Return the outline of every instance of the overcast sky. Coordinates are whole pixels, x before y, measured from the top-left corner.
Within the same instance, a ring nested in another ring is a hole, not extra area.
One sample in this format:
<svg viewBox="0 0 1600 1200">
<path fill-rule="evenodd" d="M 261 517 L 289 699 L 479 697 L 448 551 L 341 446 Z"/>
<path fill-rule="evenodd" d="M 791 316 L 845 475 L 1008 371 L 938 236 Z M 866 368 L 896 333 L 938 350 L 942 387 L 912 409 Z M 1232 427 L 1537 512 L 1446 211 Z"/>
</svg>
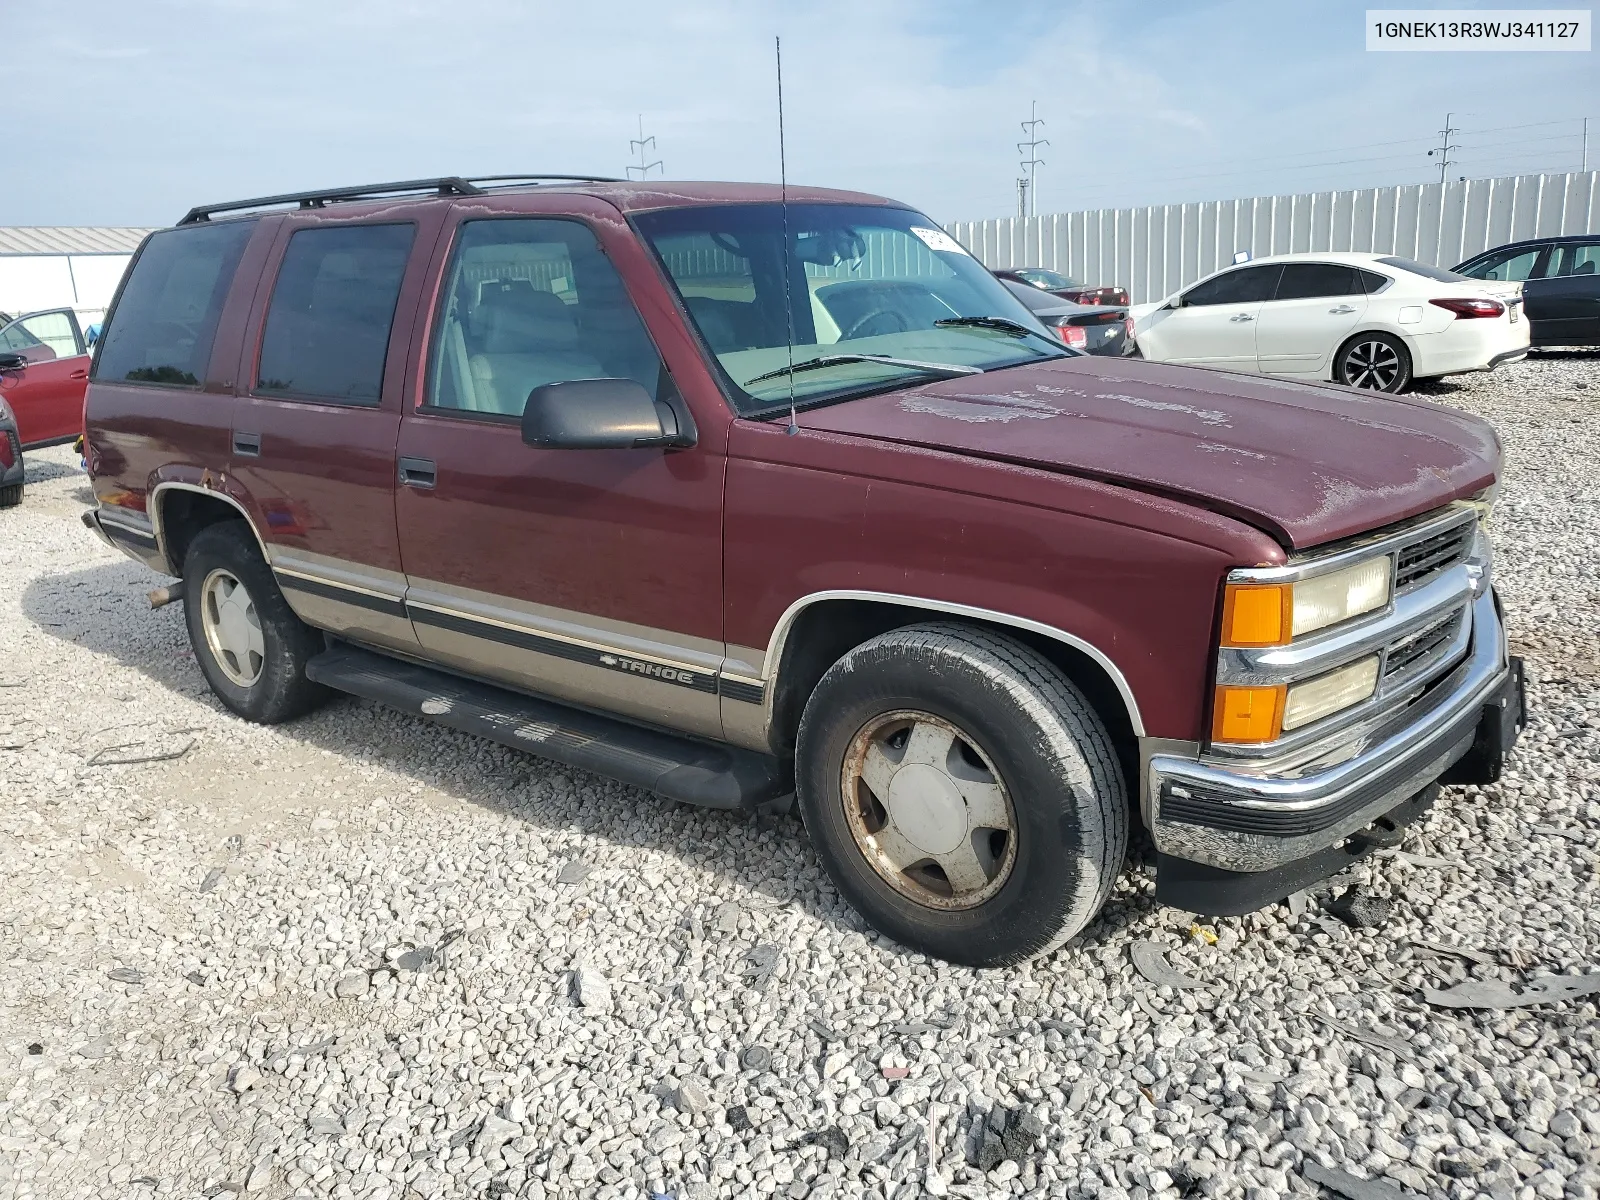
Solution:
<svg viewBox="0 0 1600 1200">
<path fill-rule="evenodd" d="M 1455 177 L 1578 169 L 1580 117 L 1591 117 L 1590 166 L 1600 159 L 1600 69 L 1592 53 L 1366 53 L 1364 3 L 1246 0 L 1140 3 L 998 0 L 672 0 L 563 0 L 87 0 L 44 4 L 7 0 L 3 26 L 5 100 L 20 144 L 0 193 L 0 225 L 170 224 L 191 204 L 287 190 L 440 174 L 573 171 L 623 175 L 640 113 L 669 179 L 776 180 L 778 171 L 773 35 L 783 35 L 790 180 L 891 194 L 944 221 L 1014 214 L 1020 122 L 1036 99 L 1043 126 L 1038 212 L 1413 182 L 1438 177 L 1426 151 L 1452 109 L 1462 130 Z"/>
</svg>

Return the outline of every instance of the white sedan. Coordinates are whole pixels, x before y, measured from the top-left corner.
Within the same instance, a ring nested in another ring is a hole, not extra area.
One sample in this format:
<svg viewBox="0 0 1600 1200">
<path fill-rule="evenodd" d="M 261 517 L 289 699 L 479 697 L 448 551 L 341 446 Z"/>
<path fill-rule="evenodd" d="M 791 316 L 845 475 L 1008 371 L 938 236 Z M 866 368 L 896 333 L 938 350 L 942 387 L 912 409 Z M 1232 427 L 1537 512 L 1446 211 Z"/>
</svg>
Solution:
<svg viewBox="0 0 1600 1200">
<path fill-rule="evenodd" d="M 1522 312 L 1522 283 L 1483 281 L 1400 257 L 1365 253 L 1279 254 L 1230 266 L 1203 279 L 1161 303 L 1133 306 L 1138 349 L 1146 359 L 1340 382 L 1351 386 L 1395 392 L 1405 389 L 1413 379 L 1492 369 L 1527 356 L 1530 327 Z"/>
</svg>

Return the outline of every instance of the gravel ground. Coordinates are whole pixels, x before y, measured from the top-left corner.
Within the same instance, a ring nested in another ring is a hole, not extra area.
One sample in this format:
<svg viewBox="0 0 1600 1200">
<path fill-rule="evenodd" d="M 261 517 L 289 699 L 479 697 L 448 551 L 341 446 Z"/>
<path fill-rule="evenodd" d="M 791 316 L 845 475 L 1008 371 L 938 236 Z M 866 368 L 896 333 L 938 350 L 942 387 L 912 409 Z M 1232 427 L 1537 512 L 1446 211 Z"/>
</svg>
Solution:
<svg viewBox="0 0 1600 1200">
<path fill-rule="evenodd" d="M 1429 395 L 1494 419 L 1508 450 L 1509 476 L 1495 519 L 1500 587 L 1532 677 L 1532 725 L 1499 787 L 1454 790 L 1404 848 L 1356 868 L 1348 879 L 1393 902 L 1379 927 L 1356 930 L 1327 913 L 1332 894 L 1205 926 L 1153 903 L 1148 867 L 1130 867 L 1102 918 L 1055 955 L 1017 970 L 978 972 L 924 960 L 868 933 L 826 882 L 798 824 L 667 807 L 631 790 L 351 700 L 274 730 L 227 717 L 204 689 L 175 606 L 151 614 L 141 597 L 154 578 L 89 537 L 75 518 L 90 494 L 67 449 L 32 455 L 25 507 L 0 514 L 0 909 L 0 1197 L 555 1196 L 1275 1196 L 1318 1193 L 1319 1163 L 1427 1196 L 1595 1197 L 1600 1186 L 1600 1029 L 1594 996 L 1506 1012 L 1430 1008 L 1419 989 L 1600 970 L 1600 643 L 1599 358 L 1548 355 L 1494 375 L 1434 385 Z"/>
</svg>

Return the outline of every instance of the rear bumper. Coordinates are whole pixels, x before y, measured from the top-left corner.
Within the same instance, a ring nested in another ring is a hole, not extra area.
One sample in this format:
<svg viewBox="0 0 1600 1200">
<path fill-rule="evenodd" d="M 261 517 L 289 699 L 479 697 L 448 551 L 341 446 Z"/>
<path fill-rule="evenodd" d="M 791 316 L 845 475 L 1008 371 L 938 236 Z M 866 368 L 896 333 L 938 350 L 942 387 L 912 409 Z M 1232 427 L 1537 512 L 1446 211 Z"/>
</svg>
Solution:
<svg viewBox="0 0 1600 1200">
<path fill-rule="evenodd" d="M 1443 330 L 1436 333 L 1411 335 L 1408 339 L 1413 355 L 1413 376 L 1420 378 L 1488 370 L 1526 357 L 1530 344 L 1530 325 L 1525 316 L 1514 326 L 1503 320 L 1456 320 Z"/>
<path fill-rule="evenodd" d="M 144 514 L 114 507 L 102 506 L 95 509 L 85 510 L 81 515 L 82 522 L 105 543 L 152 570 L 164 575 L 171 573 L 149 520 Z"/>
<path fill-rule="evenodd" d="M 1330 872 L 1361 850 L 1363 832 L 1394 812 L 1403 816 L 1411 802 L 1436 782 L 1491 782 L 1498 777 L 1500 766 L 1526 719 L 1520 660 L 1508 659 L 1503 626 L 1493 592 L 1486 589 L 1473 603 L 1473 643 L 1467 660 L 1439 685 L 1443 695 L 1417 705 L 1427 710 L 1410 724 L 1330 769 L 1288 777 L 1250 774 L 1242 769 L 1173 755 L 1154 755 L 1148 763 L 1153 835 L 1159 855 L 1158 896 L 1187 881 L 1192 887 L 1215 872 L 1252 875 L 1271 872 L 1299 886 Z M 1248 890 L 1248 883 L 1218 877 L 1212 883 Z M 1226 911 L 1186 901 L 1189 911 Z M 1256 881 L 1271 890 L 1281 881 Z M 1262 898 L 1264 904 L 1288 892 Z"/>
</svg>

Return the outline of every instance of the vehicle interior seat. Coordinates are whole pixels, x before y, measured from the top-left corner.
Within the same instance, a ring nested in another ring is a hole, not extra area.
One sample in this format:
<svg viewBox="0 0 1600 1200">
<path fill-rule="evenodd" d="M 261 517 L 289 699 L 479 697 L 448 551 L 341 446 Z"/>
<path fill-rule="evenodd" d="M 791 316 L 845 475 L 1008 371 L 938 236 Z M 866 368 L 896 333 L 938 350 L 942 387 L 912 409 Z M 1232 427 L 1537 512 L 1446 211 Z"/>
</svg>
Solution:
<svg viewBox="0 0 1600 1200">
<path fill-rule="evenodd" d="M 1594 274 L 1597 268 L 1595 261 L 1591 259 L 1580 263 L 1572 272 L 1573 275 L 1583 275 Z"/>
<path fill-rule="evenodd" d="M 604 376 L 602 365 L 581 347 L 577 322 L 567 304 L 552 292 L 539 290 L 525 279 L 486 280 L 479 288 L 479 301 L 471 320 L 474 348 L 468 357 L 478 411 L 521 415 L 530 390 L 547 383 Z"/>
</svg>

